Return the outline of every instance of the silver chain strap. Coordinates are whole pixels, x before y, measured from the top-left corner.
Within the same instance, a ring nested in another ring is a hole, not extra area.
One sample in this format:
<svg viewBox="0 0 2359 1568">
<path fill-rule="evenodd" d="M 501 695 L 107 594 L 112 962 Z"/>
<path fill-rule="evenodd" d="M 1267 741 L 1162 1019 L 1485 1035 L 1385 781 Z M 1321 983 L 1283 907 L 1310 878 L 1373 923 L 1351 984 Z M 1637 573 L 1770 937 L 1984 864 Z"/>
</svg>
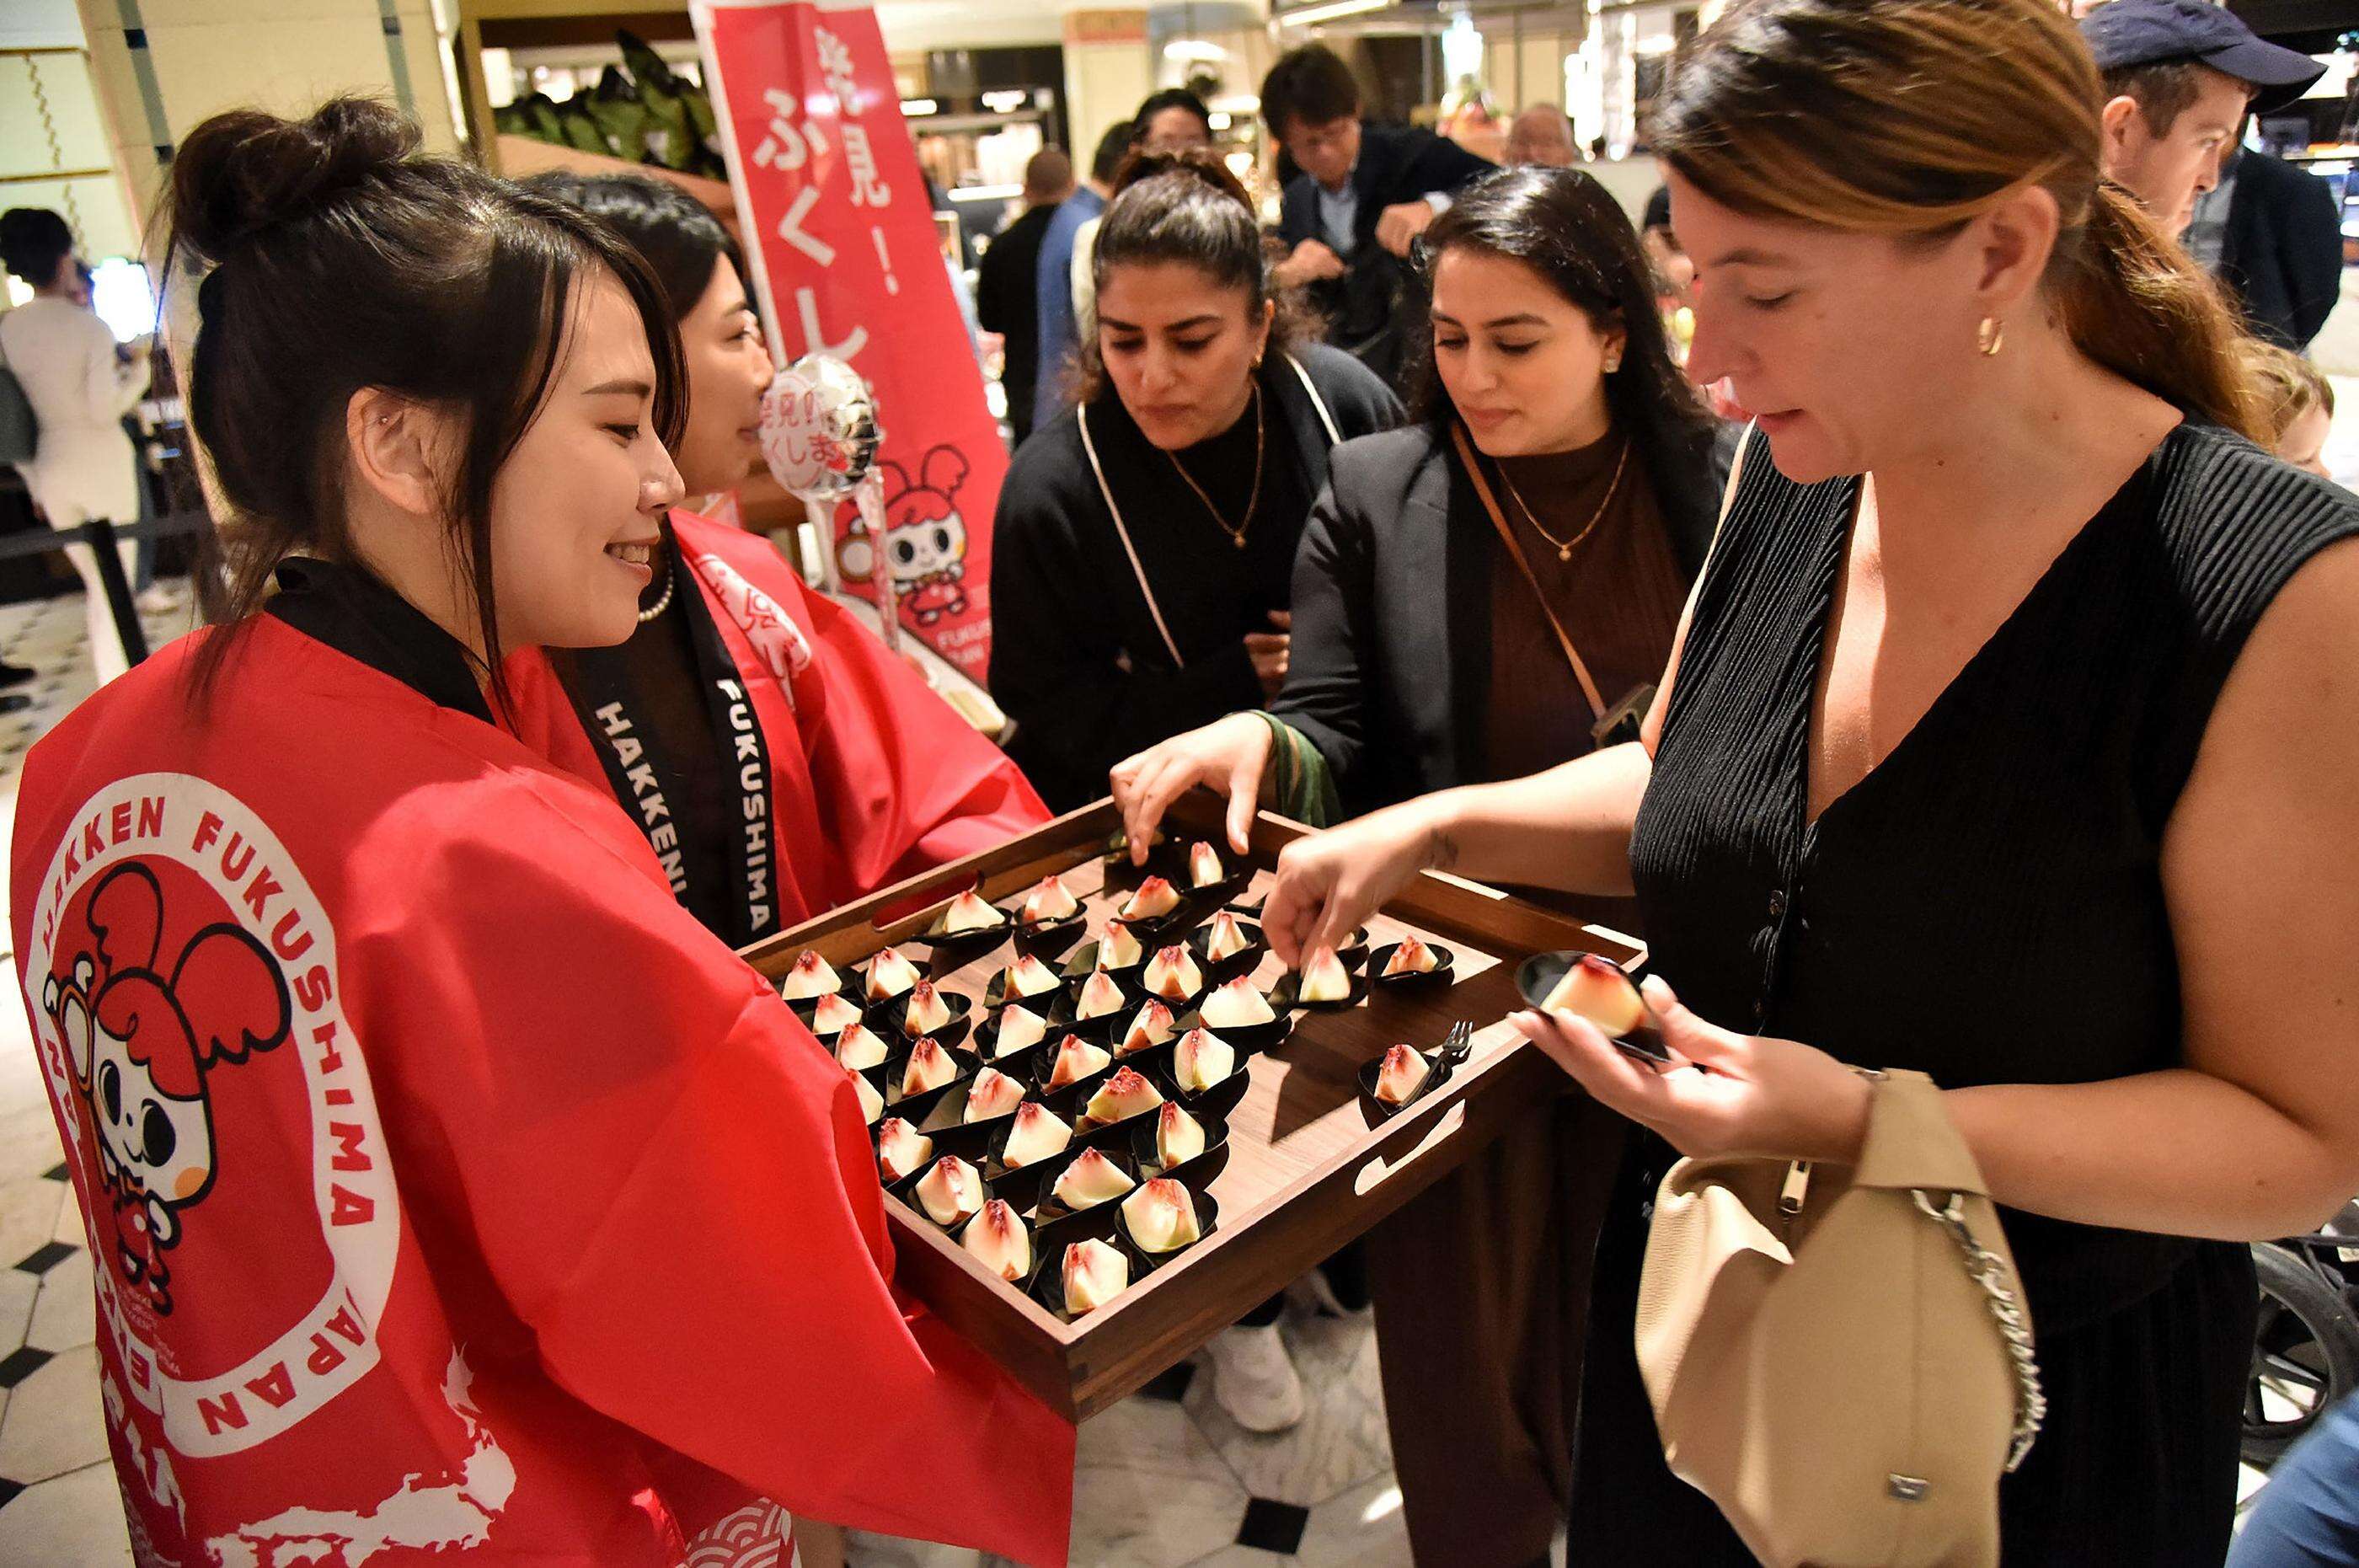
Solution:
<svg viewBox="0 0 2359 1568">
<path fill-rule="evenodd" d="M 2004 1261 L 1980 1243 L 1964 1220 L 1962 1194 L 1951 1193 L 1944 1207 L 1937 1207 L 1923 1190 L 1911 1190 L 1911 1197 L 1919 1211 L 1947 1229 L 1960 1246 L 1967 1273 L 1984 1290 L 2009 1356 L 2017 1387 L 2016 1411 L 2006 1471 L 2012 1473 L 2025 1461 L 2044 1422 L 2047 1405 L 2035 1356 L 2031 1330 L 2022 1306 L 2006 1282 Z"/>
</svg>

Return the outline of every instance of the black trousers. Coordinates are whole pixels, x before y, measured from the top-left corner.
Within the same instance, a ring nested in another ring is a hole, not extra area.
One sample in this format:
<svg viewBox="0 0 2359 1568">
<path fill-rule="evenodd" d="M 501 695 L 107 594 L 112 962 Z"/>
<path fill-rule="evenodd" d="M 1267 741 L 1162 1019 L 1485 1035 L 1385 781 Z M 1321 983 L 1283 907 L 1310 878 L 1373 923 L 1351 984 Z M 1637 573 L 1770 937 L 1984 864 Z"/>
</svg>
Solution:
<svg viewBox="0 0 2359 1568">
<path fill-rule="evenodd" d="M 1434 1568 L 1504 1568 L 1545 1559 L 1563 1516 L 1571 1482 L 1571 1436 L 1590 1286 L 1590 1259 L 1630 1128 L 1625 1120 L 1575 1091 L 1538 1109 L 1368 1234 L 1366 1246 L 1388 1425 L 1408 1532 L 1416 1563 Z"/>
</svg>

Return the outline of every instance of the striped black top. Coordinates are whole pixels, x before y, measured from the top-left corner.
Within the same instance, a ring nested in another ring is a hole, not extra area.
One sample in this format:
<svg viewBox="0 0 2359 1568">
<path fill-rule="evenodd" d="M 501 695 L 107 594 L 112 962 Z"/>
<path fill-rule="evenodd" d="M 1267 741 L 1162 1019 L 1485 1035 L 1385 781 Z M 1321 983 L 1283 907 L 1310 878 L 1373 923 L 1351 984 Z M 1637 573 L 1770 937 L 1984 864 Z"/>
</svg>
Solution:
<svg viewBox="0 0 2359 1568">
<path fill-rule="evenodd" d="M 1944 1084 L 2088 1082 L 2158 1069 L 2181 1060 L 2180 984 L 2159 870 L 2162 839 L 2224 679 L 2273 594 L 2322 546 L 2359 531 L 2359 498 L 2281 463 L 2217 426 L 2183 423 L 2080 533 L 1884 762 L 1807 823 L 1807 736 L 1824 635 L 1859 495 L 1857 477 L 1802 485 L 1784 478 L 1761 449 L 1746 465 L 1698 596 L 1631 855 L 1656 965 L 1693 1009 L 1724 1026 L 1808 1040 L 1854 1064 L 1921 1069 Z M 2007 1228 L 2044 1326 L 2085 1321 L 2157 1283 L 2190 1244 L 2008 1214 Z"/>
</svg>

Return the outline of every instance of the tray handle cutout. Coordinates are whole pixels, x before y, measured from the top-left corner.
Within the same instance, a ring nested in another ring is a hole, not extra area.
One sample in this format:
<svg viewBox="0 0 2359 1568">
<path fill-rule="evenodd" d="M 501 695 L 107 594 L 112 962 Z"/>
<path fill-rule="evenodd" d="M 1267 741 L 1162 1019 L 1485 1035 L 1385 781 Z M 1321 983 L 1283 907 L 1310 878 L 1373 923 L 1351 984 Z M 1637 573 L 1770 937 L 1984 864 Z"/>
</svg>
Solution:
<svg viewBox="0 0 2359 1568">
<path fill-rule="evenodd" d="M 1353 1188 L 1355 1195 L 1364 1197 L 1375 1189 L 1449 1139 L 1463 1127 L 1467 1114 L 1467 1105 L 1462 1099 L 1451 1105 L 1413 1148 L 1396 1160 L 1388 1161 L 1381 1152 L 1371 1157 L 1354 1174 Z"/>
</svg>

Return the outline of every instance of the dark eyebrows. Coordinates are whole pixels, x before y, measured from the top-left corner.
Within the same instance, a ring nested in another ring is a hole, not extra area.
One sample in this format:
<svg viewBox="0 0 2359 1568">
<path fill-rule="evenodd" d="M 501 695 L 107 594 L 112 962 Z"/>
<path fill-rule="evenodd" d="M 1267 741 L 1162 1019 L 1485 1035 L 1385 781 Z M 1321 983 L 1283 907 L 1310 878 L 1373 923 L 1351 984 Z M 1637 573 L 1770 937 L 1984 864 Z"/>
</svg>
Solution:
<svg viewBox="0 0 2359 1568">
<path fill-rule="evenodd" d="M 1549 324 L 1540 315 L 1529 312 L 1520 312 L 1493 320 L 1483 324 L 1485 330 L 1495 331 L 1516 327 L 1544 327 Z"/>
<path fill-rule="evenodd" d="M 1495 331 L 1517 327 L 1545 327 L 1549 324 L 1543 317 L 1534 312 L 1520 312 L 1479 323 L 1486 331 Z M 1430 316 L 1435 322 L 1464 330 L 1462 325 L 1457 319 L 1436 310 Z"/>
<path fill-rule="evenodd" d="M 1210 324 L 1218 324 L 1222 318 L 1218 314 L 1209 312 L 1168 324 L 1162 330 L 1169 332 L 1181 332 Z M 1115 332 L 1142 332 L 1145 329 L 1136 324 L 1107 316 L 1101 310 L 1099 319 L 1102 325 Z"/>
<path fill-rule="evenodd" d="M 627 395 L 641 398 L 651 397 L 654 389 L 651 383 L 645 380 L 625 377 L 609 380 L 585 390 L 583 396 L 595 397 L 617 395 Z"/>
</svg>

